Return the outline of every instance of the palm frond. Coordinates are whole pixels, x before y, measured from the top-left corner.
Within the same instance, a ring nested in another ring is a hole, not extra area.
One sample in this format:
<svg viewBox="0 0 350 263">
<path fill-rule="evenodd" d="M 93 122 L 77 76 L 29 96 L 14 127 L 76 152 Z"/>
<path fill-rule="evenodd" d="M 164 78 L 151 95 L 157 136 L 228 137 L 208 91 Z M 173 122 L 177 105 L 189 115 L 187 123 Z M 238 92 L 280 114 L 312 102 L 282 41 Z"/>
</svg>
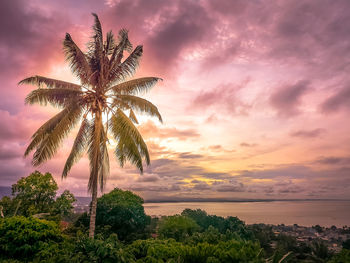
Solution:
<svg viewBox="0 0 350 263">
<path fill-rule="evenodd" d="M 80 98 L 83 93 L 82 91 L 76 89 L 66 88 L 59 88 L 61 89 L 55 88 L 49 89 L 43 88 L 38 89 L 34 90 L 30 93 L 29 93 L 25 99 L 25 103 L 28 104 L 33 104 L 37 103 L 41 105 L 46 105 L 49 103 L 54 106 L 57 106 L 64 107 L 71 103 L 74 99 L 75 103 L 78 103 Z"/>
<path fill-rule="evenodd" d="M 52 131 L 48 133 L 46 132 L 43 139 L 37 147 L 35 152 L 33 156 L 32 165 L 37 166 L 45 161 L 53 157 L 61 143 L 65 137 L 75 125 L 80 118 L 82 110 L 77 104 L 73 104 L 66 108 L 68 108 L 67 114 L 59 121 Z"/>
<path fill-rule="evenodd" d="M 133 47 L 130 41 L 129 42 L 128 34 L 128 30 L 125 29 L 121 29 L 118 33 L 118 44 L 120 44 L 121 45 L 123 50 L 125 50 L 130 53 L 132 52 Z"/>
<path fill-rule="evenodd" d="M 99 54 L 103 52 L 103 36 L 101 24 L 97 15 L 98 14 L 93 13 L 92 14 L 94 17 L 94 23 L 93 27 L 94 35 L 93 37 L 94 41 L 94 48 L 95 52 L 98 52 Z"/>
<path fill-rule="evenodd" d="M 107 56 L 112 55 L 113 52 L 116 45 L 115 42 L 114 36 L 112 32 L 113 31 L 109 31 L 107 34 L 105 43 L 104 48 L 105 53 Z"/>
<path fill-rule="evenodd" d="M 134 123 L 139 124 L 136 116 L 133 110 L 131 109 L 130 108 L 129 119 L 133 121 Z"/>
<path fill-rule="evenodd" d="M 82 122 L 79 130 L 75 139 L 70 153 L 67 159 L 62 173 L 62 177 L 67 177 L 68 173 L 74 164 L 75 163 L 79 160 L 86 149 L 87 148 L 87 144 L 89 133 L 91 126 L 86 118 L 84 118 Z"/>
<path fill-rule="evenodd" d="M 75 43 L 71 37 L 67 32 L 64 40 L 63 43 L 63 48 L 65 55 L 67 61 L 69 62 L 72 72 L 77 75 L 77 77 L 81 80 L 82 84 L 87 84 L 89 83 L 89 79 L 92 73 L 86 56 Z"/>
<path fill-rule="evenodd" d="M 132 45 L 129 40 L 128 37 L 128 31 L 125 29 L 123 29 L 119 31 L 118 36 L 118 45 L 116 45 L 113 51 L 110 61 L 109 66 L 110 64 L 110 69 L 112 69 L 116 67 L 116 66 L 120 64 L 123 57 L 123 51 L 125 50 L 129 52 L 130 54 L 132 51 Z"/>
<path fill-rule="evenodd" d="M 36 75 L 36 76 L 29 77 L 20 81 L 18 84 L 20 85 L 24 84 L 28 84 L 36 86 L 39 88 L 43 88 L 43 84 L 44 85 L 48 88 L 65 89 L 72 89 L 81 90 L 81 86 L 76 84 L 59 80 L 48 78 L 41 76 Z"/>
<path fill-rule="evenodd" d="M 136 94 L 144 92 L 146 92 L 150 89 L 160 80 L 162 80 L 161 78 L 153 77 L 143 77 L 145 78 L 141 78 L 135 79 L 121 83 L 111 87 L 110 89 L 114 92 L 118 94 Z"/>
<path fill-rule="evenodd" d="M 27 148 L 24 155 L 26 156 L 38 145 L 43 141 L 46 135 L 46 134 L 50 134 L 52 131 L 68 113 L 69 112 L 69 108 L 67 107 L 43 124 L 32 136 L 32 140 L 28 147 Z"/>
<path fill-rule="evenodd" d="M 103 42 L 103 36 L 101 24 L 98 17 L 95 13 L 91 13 L 94 17 L 94 24 L 92 28 L 93 30 L 93 35 L 91 40 L 88 44 L 88 50 L 89 50 L 87 55 L 88 57 L 89 64 L 92 74 L 90 78 L 90 84 L 96 88 L 100 88 L 98 84 L 105 74 L 104 71 L 105 71 L 104 62 L 107 58 L 103 53 L 104 49 Z"/>
<path fill-rule="evenodd" d="M 162 118 L 156 106 L 147 100 L 136 96 L 130 95 L 116 95 L 116 99 L 117 97 L 118 99 L 115 103 L 116 103 L 120 101 L 124 103 L 130 105 L 128 106 L 134 110 L 148 114 L 151 116 L 153 116 L 157 117 L 160 122 L 162 122 Z M 113 104 L 114 105 L 114 101 Z"/>
<path fill-rule="evenodd" d="M 142 157 L 136 144 L 134 140 L 130 137 L 124 136 L 120 136 L 119 139 L 117 146 L 115 150 L 115 154 L 118 160 L 121 167 L 124 167 L 125 164 L 127 160 L 128 160 L 139 169 L 142 174 L 143 172 L 143 168 Z"/>
<path fill-rule="evenodd" d="M 110 83 L 119 82 L 129 77 L 133 76 L 139 64 L 140 59 L 142 56 L 143 52 L 143 48 L 141 45 L 136 47 L 134 51 L 129 55 L 127 59 L 126 59 L 120 64 L 116 65 L 110 69 L 109 79 Z"/>
<path fill-rule="evenodd" d="M 124 165 L 125 161 L 129 160 L 138 167 L 141 172 L 143 172 L 142 159 L 141 157 L 144 157 L 147 165 L 150 163 L 150 159 L 146 143 L 144 141 L 141 135 L 130 119 L 124 114 L 122 110 L 118 109 L 116 113 L 112 116 L 110 124 L 110 129 L 115 137 L 118 141 L 118 145 L 115 153 L 121 164 Z"/>
</svg>

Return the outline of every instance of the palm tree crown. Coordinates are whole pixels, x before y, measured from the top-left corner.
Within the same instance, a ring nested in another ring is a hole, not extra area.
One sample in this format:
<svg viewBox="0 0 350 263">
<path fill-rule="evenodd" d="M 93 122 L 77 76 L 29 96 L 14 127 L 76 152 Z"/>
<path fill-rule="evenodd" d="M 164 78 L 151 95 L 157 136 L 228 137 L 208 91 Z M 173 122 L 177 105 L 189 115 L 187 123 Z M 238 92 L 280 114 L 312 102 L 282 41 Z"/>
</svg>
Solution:
<svg viewBox="0 0 350 263">
<path fill-rule="evenodd" d="M 33 134 L 31 142 L 25 152 L 26 157 L 31 151 L 35 150 L 32 163 L 35 167 L 53 157 L 63 140 L 76 124 L 80 123 L 80 127 L 63 170 L 62 177 L 66 177 L 74 163 L 87 151 L 90 164 L 90 174 L 88 188 L 92 195 L 92 199 L 90 223 L 90 236 L 93 236 L 95 223 L 97 190 L 98 184 L 102 192 L 109 170 L 109 159 L 107 147 L 109 131 L 116 142 L 115 154 L 122 167 L 128 159 L 143 173 L 143 159 L 148 166 L 150 159 L 146 144 L 134 124 L 138 124 L 135 112 L 146 113 L 163 121 L 156 106 L 150 102 L 137 96 L 139 94 L 146 91 L 156 84 L 160 79 L 156 77 L 147 77 L 125 81 L 133 76 L 143 52 L 142 46 L 137 46 L 134 50 L 128 38 L 128 32 L 124 29 L 119 31 L 117 41 L 110 30 L 107 34 L 104 42 L 101 25 L 97 15 L 93 14 L 94 18 L 93 35 L 86 53 L 82 52 L 68 33 L 63 41 L 64 53 L 73 73 L 77 76 L 81 83 L 80 85 L 40 76 L 33 76 L 23 80 L 18 84 L 30 84 L 38 86 L 38 89 L 32 91 L 26 98 L 26 103 L 31 104 L 38 103 L 42 105 L 50 104 L 62 108 L 60 112 L 47 121 Z M 126 50 L 131 54 L 123 61 L 123 55 Z"/>
</svg>

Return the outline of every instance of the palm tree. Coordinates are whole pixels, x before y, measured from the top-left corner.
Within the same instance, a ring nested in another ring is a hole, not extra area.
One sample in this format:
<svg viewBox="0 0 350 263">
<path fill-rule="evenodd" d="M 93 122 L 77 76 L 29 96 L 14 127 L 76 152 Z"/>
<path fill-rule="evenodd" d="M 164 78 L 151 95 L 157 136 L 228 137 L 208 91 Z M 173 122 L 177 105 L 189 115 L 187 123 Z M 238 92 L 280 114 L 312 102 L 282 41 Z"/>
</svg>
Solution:
<svg viewBox="0 0 350 263">
<path fill-rule="evenodd" d="M 116 41 L 112 32 L 108 32 L 104 41 L 100 22 L 97 14 L 92 14 L 94 17 L 93 34 L 86 53 L 82 52 L 67 32 L 63 43 L 64 53 L 72 71 L 80 81 L 80 85 L 41 76 L 33 76 L 20 81 L 19 84 L 31 84 L 38 87 L 27 96 L 25 102 L 29 104 L 38 103 L 42 105 L 50 104 L 61 108 L 63 110 L 46 122 L 33 134 L 31 142 L 25 152 L 25 156 L 35 149 L 32 161 L 32 165 L 37 166 L 53 157 L 63 140 L 76 124 L 80 123 L 80 127 L 63 170 L 62 177 L 66 177 L 74 163 L 78 161 L 85 152 L 87 152 L 90 164 L 90 173 L 88 189 L 92 196 L 89 236 L 94 237 L 98 186 L 103 190 L 109 171 L 109 159 L 107 145 L 109 141 L 107 135 L 109 131 L 116 142 L 115 154 L 122 168 L 128 160 L 143 173 L 143 160 L 149 165 L 150 159 L 147 147 L 141 135 L 134 124 L 138 124 L 135 112 L 145 113 L 156 117 L 162 122 L 161 116 L 156 106 L 150 102 L 137 96 L 135 96 L 148 90 L 158 82 L 161 78 L 153 77 L 146 77 L 125 81 L 133 76 L 143 52 L 143 46 L 137 46 L 134 51 L 128 37 L 128 32 L 124 29 L 120 30 Z M 131 54 L 123 61 L 124 51 Z"/>
</svg>

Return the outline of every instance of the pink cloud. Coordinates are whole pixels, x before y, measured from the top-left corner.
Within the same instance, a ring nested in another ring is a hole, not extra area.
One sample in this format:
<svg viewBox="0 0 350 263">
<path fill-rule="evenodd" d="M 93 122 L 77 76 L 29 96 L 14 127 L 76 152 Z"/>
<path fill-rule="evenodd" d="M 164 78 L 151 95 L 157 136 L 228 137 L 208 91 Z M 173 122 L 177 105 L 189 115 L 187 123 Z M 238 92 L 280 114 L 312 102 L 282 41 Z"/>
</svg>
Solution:
<svg viewBox="0 0 350 263">
<path fill-rule="evenodd" d="M 296 115 L 300 113 L 299 108 L 301 101 L 302 96 L 308 91 L 310 90 L 310 82 L 306 80 L 302 80 L 293 85 L 284 87 L 276 90 L 270 97 L 270 103 L 272 107 L 276 109 L 278 114 L 282 117 L 290 117 Z"/>
</svg>

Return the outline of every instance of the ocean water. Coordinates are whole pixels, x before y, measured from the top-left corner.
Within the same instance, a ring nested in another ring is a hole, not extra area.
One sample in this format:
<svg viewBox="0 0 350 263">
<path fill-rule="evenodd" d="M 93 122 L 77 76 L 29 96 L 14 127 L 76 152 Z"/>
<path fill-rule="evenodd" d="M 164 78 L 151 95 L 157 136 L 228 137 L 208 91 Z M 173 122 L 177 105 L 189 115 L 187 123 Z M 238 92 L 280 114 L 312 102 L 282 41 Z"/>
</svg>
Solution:
<svg viewBox="0 0 350 263">
<path fill-rule="evenodd" d="M 318 224 L 325 227 L 329 227 L 333 225 L 339 227 L 350 226 L 350 201 L 274 201 L 270 202 L 189 202 L 167 203 L 145 203 L 144 206 L 146 214 L 156 216 L 180 214 L 185 208 L 196 209 L 200 209 L 204 210 L 209 214 L 221 216 L 236 216 L 248 224 L 260 223 L 271 224 L 283 224 L 288 225 L 297 224 L 303 226 L 312 226 Z"/>
</svg>

